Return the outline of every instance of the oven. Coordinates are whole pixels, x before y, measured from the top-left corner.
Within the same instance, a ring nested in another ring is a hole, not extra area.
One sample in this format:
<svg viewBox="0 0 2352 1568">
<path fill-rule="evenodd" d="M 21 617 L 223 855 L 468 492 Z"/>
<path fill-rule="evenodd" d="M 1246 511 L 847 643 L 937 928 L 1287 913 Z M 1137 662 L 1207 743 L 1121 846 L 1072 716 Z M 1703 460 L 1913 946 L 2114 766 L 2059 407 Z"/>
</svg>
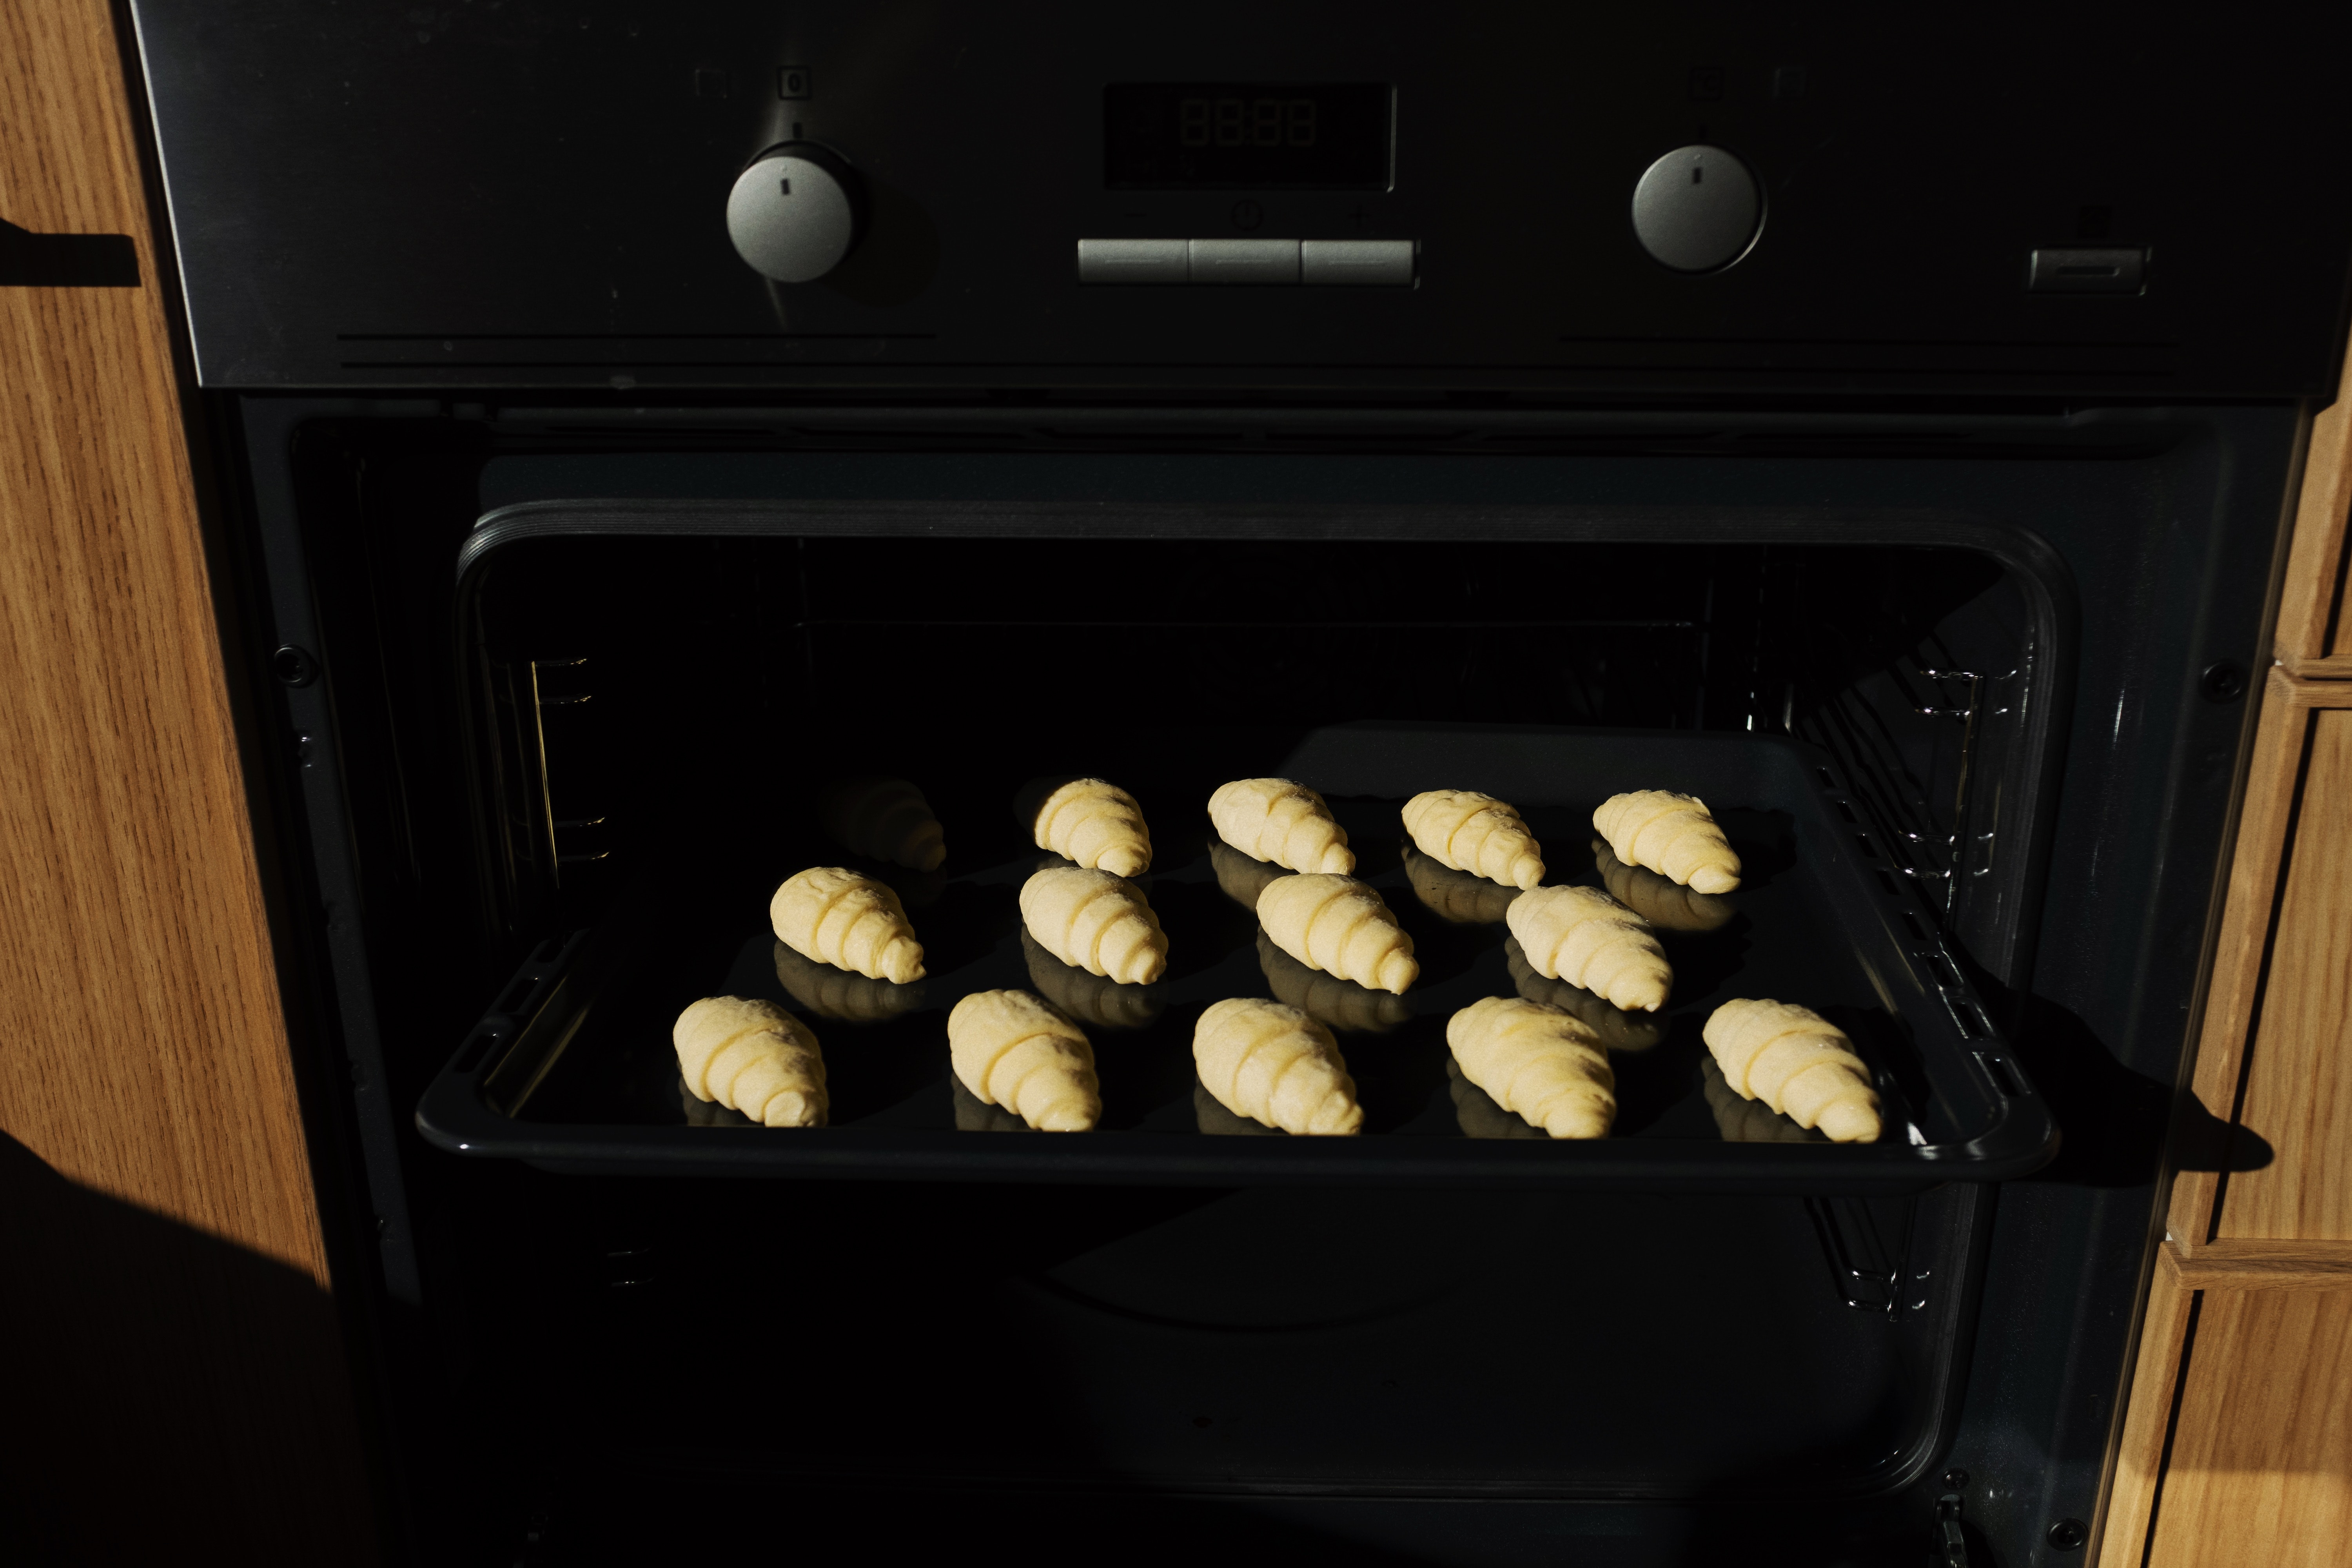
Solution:
<svg viewBox="0 0 2352 1568">
<path fill-rule="evenodd" d="M 1070 6 L 471 6 L 332 16 L 254 0 L 202 13 L 134 5 L 210 452 L 225 479 L 218 574 L 249 653 L 255 785 L 320 1177 L 398 1532 L 413 1561 L 563 1563 L 968 1547 L 991 1536 L 1049 1562 L 1176 1552 L 1320 1561 L 2056 1564 L 2081 1560 L 2098 1518 L 2168 1130 L 2183 1161 L 2219 1159 L 2173 1111 L 2307 411 L 2336 384 L 2352 223 L 2334 207 L 2274 237 L 2300 176 L 2274 145 L 2340 146 L 2314 62 L 2261 56 L 2252 25 L 2187 41 L 2037 16 L 2034 50 L 1924 19 L 1220 5 L 1149 20 Z M 1521 807 L 1556 884 L 1613 888 L 1593 808 L 1623 789 L 1704 795 L 1747 869 L 1713 924 L 1659 919 L 1675 988 L 1656 1013 L 1621 1012 L 1533 971 L 1497 895 L 1417 852 L 1399 807 L 1431 788 L 1483 789 Z M 1319 790 L 1422 964 L 1402 995 L 1335 983 L 1272 943 L 1206 804 L 1221 783 L 1255 776 Z M 1143 888 L 1171 942 L 1160 981 L 1120 987 L 1055 961 L 1022 919 L 1041 781 L 1093 775 L 1133 792 L 1154 839 Z M 1298 1005 L 1332 1030 L 1365 1114 L 1356 1138 L 1287 1137 L 1230 1111 L 1194 1069 L 1200 1015 L 1243 995 Z M 1567 1005 L 1608 1046 L 1618 1110 L 1609 1138 L 1553 1141 L 1462 1075 L 1448 1019 L 1490 994 Z M 1729 1089 L 1701 1035 L 1723 1001 L 1801 999 L 1853 1038 L 1885 1114 L 1875 1142 L 1835 1143 Z M 1089 1036 L 1103 1103 L 1094 1131 L 1035 1134 L 950 1071 L 947 1015 L 964 994 L 1032 989 Z M 772 1002 L 822 1043 L 830 1123 L 758 1127 L 683 1079 L 671 1020 L 719 994 Z M 845 975 L 779 942 L 769 895 L 819 864 L 886 883 L 927 947 L 919 985 Z M 828 810 L 845 780 L 913 783 L 946 837 L 936 867 L 859 854 Z"/>
</svg>

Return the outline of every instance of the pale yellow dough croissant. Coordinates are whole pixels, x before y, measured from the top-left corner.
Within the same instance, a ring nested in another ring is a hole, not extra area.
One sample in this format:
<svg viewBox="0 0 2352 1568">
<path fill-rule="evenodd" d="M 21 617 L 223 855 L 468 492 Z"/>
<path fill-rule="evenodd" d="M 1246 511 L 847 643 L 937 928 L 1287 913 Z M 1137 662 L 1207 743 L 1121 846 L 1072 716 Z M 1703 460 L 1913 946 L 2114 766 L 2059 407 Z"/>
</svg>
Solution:
<svg viewBox="0 0 2352 1568">
<path fill-rule="evenodd" d="M 1284 1131 L 1236 1114 L 1221 1104 L 1196 1078 L 1192 1096 L 1198 1130 L 1202 1134 L 1224 1136 L 1238 1135 L 1284 1136 Z"/>
<path fill-rule="evenodd" d="M 1032 984 L 1045 1000 L 1085 1028 L 1140 1029 L 1158 1018 L 1162 1007 L 1155 989 L 1143 985 L 1123 984 L 1108 977 L 1092 974 L 1066 963 L 1047 952 L 1025 928 L 1019 935 Z"/>
<path fill-rule="evenodd" d="M 706 1101 L 697 1097 L 680 1077 L 678 1083 L 678 1094 L 686 1125 L 699 1127 L 748 1127 L 760 1125 L 739 1112 L 712 1101 Z"/>
<path fill-rule="evenodd" d="M 1308 966 L 1373 989 L 1402 994 L 1420 973 L 1412 937 L 1402 931 L 1378 892 L 1366 883 L 1347 876 L 1311 873 L 1276 879 L 1260 895 L 1256 909 L 1261 926 L 1278 947 Z"/>
<path fill-rule="evenodd" d="M 1222 892 L 1244 908 L 1255 910 L 1257 900 L 1265 886 L 1288 873 L 1281 868 L 1255 858 L 1218 839 L 1211 841 L 1209 847 L 1212 867 Z"/>
<path fill-rule="evenodd" d="M 1705 803 L 1695 796 L 1665 791 L 1649 790 L 1615 795 L 1595 810 L 1592 824 L 1622 862 L 1649 868 L 1704 894 L 1725 894 L 1738 888 L 1741 866 Z"/>
<path fill-rule="evenodd" d="M 1519 890 L 1517 887 L 1503 886 L 1470 872 L 1450 868 L 1408 845 L 1402 854 L 1408 880 L 1418 900 L 1447 921 L 1461 924 L 1501 922 Z"/>
<path fill-rule="evenodd" d="M 924 976 L 923 952 L 897 894 L 881 882 L 843 868 L 810 868 L 785 880 L 772 900 L 771 917 L 774 936 L 801 955 L 875 979 L 903 984 Z"/>
<path fill-rule="evenodd" d="M 1643 867 L 1627 865 L 1613 853 L 1604 840 L 1592 841 L 1596 866 L 1610 894 L 1660 930 L 1698 933 L 1717 929 L 1732 919 L 1736 908 L 1724 898 L 1697 891 Z"/>
<path fill-rule="evenodd" d="M 1260 778 L 1234 781 L 1220 786 L 1210 798 L 1209 812 L 1213 827 L 1224 841 L 1260 861 L 1268 861 L 1292 870 L 1346 874 L 1355 868 L 1355 857 L 1348 846 L 1348 836 L 1332 816 L 1321 795 L 1287 779 Z"/>
<path fill-rule="evenodd" d="M 1715 1009 L 1702 1033 L 1729 1089 L 1746 1099 L 1758 1100 L 1805 1128 L 1819 1128 L 1832 1142 L 1874 1142 L 1883 1131 L 1879 1103 L 1869 1071 L 1846 1036 L 1809 1008 L 1770 1000 L 1734 999 Z"/>
<path fill-rule="evenodd" d="M 1042 804 L 1033 825 L 1035 846 L 1064 857 L 1083 868 L 1102 869 L 1128 879 L 1142 874 L 1151 864 L 1153 847 L 1139 802 L 1129 793 L 1099 778 L 1082 778 L 1066 783 L 1051 793 Z"/>
<path fill-rule="evenodd" d="M 925 872 L 937 868 L 946 858 L 942 828 L 919 787 L 904 779 L 865 777 L 844 780 L 826 791 L 820 804 L 821 823 L 828 835 L 856 853 Z"/>
<path fill-rule="evenodd" d="M 673 1038 L 684 1087 L 699 1100 L 715 1103 L 768 1127 L 812 1127 L 824 1124 L 828 1105 L 824 1068 L 817 1041 L 810 1030 L 775 1003 L 723 995 L 689 1004 L 675 1022 Z"/>
<path fill-rule="evenodd" d="M 1456 1107 L 1456 1121 L 1465 1136 L 1475 1139 L 1549 1139 L 1547 1131 L 1506 1110 L 1483 1089 L 1465 1077 L 1457 1061 L 1449 1054 L 1446 1066 L 1449 1081 L 1449 1095 Z"/>
<path fill-rule="evenodd" d="M 1511 904 L 1506 921 L 1535 973 L 1548 979 L 1562 979 L 1600 995 L 1617 1007 L 1654 1012 L 1667 1001 L 1673 972 L 1647 923 L 1602 891 L 1582 887 L 1544 887 L 1524 892 Z"/>
<path fill-rule="evenodd" d="M 1520 998 L 1489 997 L 1460 1009 L 1448 1022 L 1446 1040 L 1465 1076 L 1488 1094 L 1498 1106 L 1540 1126 L 1555 1139 L 1594 1139 L 1607 1135 L 1616 1111 L 1613 1074 L 1596 1032 L 1566 1011 Z"/>
<path fill-rule="evenodd" d="M 1723 1141 L 1736 1142 L 1824 1142 L 1820 1131 L 1802 1128 L 1761 1101 L 1741 1098 L 1728 1087 L 1717 1064 L 1711 1056 L 1702 1060 L 1702 1090 Z"/>
<path fill-rule="evenodd" d="M 1540 884 L 1546 872 L 1540 847 L 1515 806 L 1486 795 L 1472 791 L 1439 790 L 1416 795 L 1402 806 L 1402 824 L 1421 851 L 1446 867 L 1524 890 Z"/>
<path fill-rule="evenodd" d="M 1355 1033 L 1384 1033 L 1407 1021 L 1411 1011 L 1399 996 L 1369 989 L 1349 981 L 1313 970 L 1280 949 L 1262 928 L 1256 938 L 1260 965 L 1276 1000 L 1299 1008 L 1334 1030 Z"/>
<path fill-rule="evenodd" d="M 1235 1114 L 1298 1135 L 1353 1135 L 1360 1131 L 1364 1113 L 1356 1101 L 1354 1085 L 1329 1030 L 1298 1008 L 1256 998 L 1234 998 L 1211 1005 L 1197 1022 L 1193 1048 L 1199 1081 L 1222 1106 Z"/>
<path fill-rule="evenodd" d="M 951 1072 L 950 1085 L 955 1124 L 959 1131 L 1024 1132 L 1034 1131 L 1019 1115 L 1002 1107 L 983 1103 Z"/>
<path fill-rule="evenodd" d="M 1022 888 L 1019 902 L 1025 927 L 1044 949 L 1064 963 L 1121 984 L 1144 984 L 1159 980 L 1165 971 L 1169 942 L 1141 889 L 1111 872 L 1065 866 L 1039 870 Z"/>
<path fill-rule="evenodd" d="M 779 941 L 772 951 L 779 980 L 794 1001 L 819 1017 L 857 1023 L 879 1023 L 923 1008 L 928 988 L 921 983 L 901 985 L 852 973 L 807 958 Z"/>
<path fill-rule="evenodd" d="M 1626 1011 L 1612 1005 L 1604 998 L 1564 980 L 1545 977 L 1535 973 L 1517 938 L 1507 938 L 1504 947 L 1507 969 L 1519 995 L 1529 1001 L 1556 1006 L 1573 1015 L 1595 1031 L 1603 1046 L 1612 1051 L 1631 1053 L 1651 1049 L 1664 1037 L 1665 1023 L 1650 1013 Z"/>
<path fill-rule="evenodd" d="M 1051 1131 L 1088 1131 L 1098 1121 L 1102 1107 L 1091 1046 L 1080 1029 L 1034 994 L 1015 989 L 972 993 L 955 1005 L 947 1023 L 954 1075 L 981 1103 L 1013 1110 L 1032 1129 Z"/>
</svg>

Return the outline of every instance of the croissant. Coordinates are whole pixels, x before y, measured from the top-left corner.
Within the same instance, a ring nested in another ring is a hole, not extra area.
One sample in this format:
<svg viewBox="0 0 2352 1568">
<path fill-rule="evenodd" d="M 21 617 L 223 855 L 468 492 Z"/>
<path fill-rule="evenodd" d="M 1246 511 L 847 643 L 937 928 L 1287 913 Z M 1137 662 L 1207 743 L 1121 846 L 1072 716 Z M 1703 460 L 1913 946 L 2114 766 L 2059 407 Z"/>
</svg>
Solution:
<svg viewBox="0 0 2352 1568">
<path fill-rule="evenodd" d="M 1724 894 L 1738 887 L 1741 865 L 1704 802 L 1694 796 L 1664 791 L 1649 790 L 1617 795 L 1603 803 L 1594 813 L 1593 825 L 1621 862 L 1647 868 L 1704 894 Z"/>
<path fill-rule="evenodd" d="M 1211 1135 L 1240 1135 L 1283 1136 L 1283 1131 L 1236 1114 L 1221 1104 L 1196 1078 L 1192 1096 L 1197 1125 L 1201 1133 Z"/>
<path fill-rule="evenodd" d="M 1522 892 L 1510 907 L 1506 921 L 1535 973 L 1549 979 L 1562 979 L 1601 995 L 1617 1007 L 1654 1012 L 1665 1002 L 1672 984 L 1672 968 L 1647 924 L 1604 892 L 1583 887 L 1544 887 Z"/>
<path fill-rule="evenodd" d="M 1420 850 L 1447 868 L 1523 889 L 1539 885 L 1545 874 L 1540 847 L 1514 806 L 1487 795 L 1470 791 L 1439 790 L 1416 795 L 1402 808 L 1404 826 Z"/>
<path fill-rule="evenodd" d="M 1517 887 L 1506 887 L 1469 872 L 1448 868 L 1433 858 L 1408 847 L 1402 855 L 1408 879 L 1420 902 L 1444 920 L 1459 924 L 1502 922 L 1510 902 L 1519 895 Z"/>
<path fill-rule="evenodd" d="M 1744 1098 L 1760 1100 L 1804 1128 L 1819 1128 L 1832 1142 L 1874 1142 L 1883 1131 L 1878 1100 L 1869 1072 L 1846 1036 L 1809 1008 L 1770 1000 L 1735 999 L 1719 1005 L 1707 1020 L 1702 1035 L 1731 1090 Z"/>
<path fill-rule="evenodd" d="M 924 976 L 923 952 L 896 892 L 875 879 L 841 868 L 810 868 L 785 880 L 771 901 L 771 919 L 775 936 L 799 954 L 873 978 L 903 984 Z"/>
<path fill-rule="evenodd" d="M 973 1095 L 952 1072 L 949 1080 L 956 1130 L 961 1131 L 1019 1132 L 1032 1131 L 1020 1116 L 997 1106 L 985 1104 Z"/>
<path fill-rule="evenodd" d="M 1456 1121 L 1465 1136 L 1475 1139 L 1548 1139 L 1549 1133 L 1518 1116 L 1505 1110 L 1482 1089 L 1464 1076 L 1458 1063 L 1449 1055 L 1446 1064 L 1449 1094 L 1456 1108 Z"/>
<path fill-rule="evenodd" d="M 839 782 L 826 791 L 820 804 L 820 819 L 825 832 L 854 853 L 922 871 L 936 869 L 945 858 L 943 831 L 919 789 L 908 780 L 863 776 Z"/>
<path fill-rule="evenodd" d="M 1037 871 L 1024 884 L 1019 900 L 1025 927 L 1044 949 L 1066 963 L 1121 984 L 1145 984 L 1159 980 L 1165 971 L 1169 942 L 1141 889 L 1111 872 L 1063 866 Z"/>
<path fill-rule="evenodd" d="M 1255 859 L 1219 839 L 1211 841 L 1209 847 L 1212 867 L 1221 890 L 1242 906 L 1255 911 L 1258 897 L 1267 884 L 1286 874 L 1281 868 Z"/>
<path fill-rule="evenodd" d="M 1036 847 L 1061 855 L 1082 868 L 1103 869 L 1122 877 L 1136 877 L 1150 868 L 1152 854 L 1150 837 L 1138 801 L 1129 792 L 1098 778 L 1081 778 L 1063 784 L 1044 799 L 1032 824 Z"/>
<path fill-rule="evenodd" d="M 1447 1042 L 1465 1077 L 1489 1094 L 1499 1107 L 1541 1126 L 1555 1139 L 1589 1139 L 1605 1137 L 1615 1116 L 1614 1077 L 1596 1033 L 1566 1011 L 1523 999 L 1489 996 L 1461 1009 L 1448 1021 Z"/>
<path fill-rule="evenodd" d="M 814 1034 L 778 1005 L 764 1000 L 723 996 L 701 999 L 688 1005 L 677 1019 L 672 1035 L 684 1084 L 698 1100 L 715 1102 L 769 1128 L 824 1126 L 828 1106 L 824 1063 Z"/>
<path fill-rule="evenodd" d="M 1015 1110 L 1030 1128 L 1050 1131 L 1087 1131 L 1100 1119 L 1101 1104 L 1092 1050 L 1084 1032 L 1035 995 L 1018 990 L 997 990 L 970 994 L 956 1005 L 947 1022 L 953 1074 L 981 1103 Z"/>
<path fill-rule="evenodd" d="M 1551 979 L 1538 974 L 1528 962 L 1524 949 L 1516 938 L 1507 938 L 1504 947 L 1507 969 L 1519 995 L 1529 1001 L 1560 1007 L 1591 1027 L 1608 1050 L 1631 1053 L 1648 1050 L 1659 1043 L 1666 1032 L 1664 1023 L 1649 1013 L 1629 1012 L 1612 1005 L 1605 999 L 1564 980 Z"/>
<path fill-rule="evenodd" d="M 1262 928 L 1256 938 L 1260 964 L 1276 1000 L 1300 1009 L 1335 1031 L 1357 1033 L 1385 1033 L 1408 1020 L 1411 1012 L 1399 997 L 1386 993 L 1368 990 L 1355 983 L 1314 971 L 1280 949 Z"/>
<path fill-rule="evenodd" d="M 746 1127 L 759 1125 L 739 1112 L 711 1101 L 706 1101 L 698 1097 L 687 1087 L 682 1077 L 678 1082 L 678 1096 L 687 1126 L 710 1126 Z"/>
<path fill-rule="evenodd" d="M 1126 984 L 1072 967 L 1052 955 L 1025 928 L 1019 936 L 1033 986 L 1046 1001 L 1082 1026 L 1139 1030 L 1156 1021 L 1162 1008 L 1156 993 L 1146 986 Z"/>
<path fill-rule="evenodd" d="M 1262 778 L 1234 781 L 1218 787 L 1208 805 L 1213 826 L 1225 842 L 1259 860 L 1268 861 L 1292 870 L 1346 874 L 1354 870 L 1355 858 L 1348 847 L 1348 834 L 1337 824 L 1321 795 L 1289 780 Z"/>
<path fill-rule="evenodd" d="M 1256 909 L 1262 928 L 1278 947 L 1305 964 L 1368 987 L 1402 994 L 1419 974 L 1412 937 L 1402 930 L 1377 891 L 1355 878 L 1311 872 L 1277 879 L 1261 893 Z"/>
<path fill-rule="evenodd" d="M 1196 1026 L 1193 1047 L 1198 1079 L 1218 1103 L 1235 1114 L 1297 1134 L 1350 1135 L 1360 1132 L 1363 1116 L 1343 1059 L 1329 1031 L 1299 1009 L 1254 997 L 1221 1001 L 1205 1009 Z"/>
<path fill-rule="evenodd" d="M 1723 1141 L 1736 1142 L 1824 1142 L 1822 1132 L 1802 1128 L 1760 1101 L 1742 1098 L 1730 1089 L 1712 1056 L 1702 1060 L 1702 1090 Z"/>
<path fill-rule="evenodd" d="M 811 960 L 778 941 L 772 952 L 779 982 L 798 1005 L 823 1018 L 857 1023 L 881 1023 L 925 1006 L 927 987 L 921 983 L 901 985 L 850 973 Z"/>
<path fill-rule="evenodd" d="M 1609 893 L 1659 930 L 1696 932 L 1716 930 L 1729 921 L 1737 910 L 1723 898 L 1697 891 L 1643 867 L 1626 865 L 1601 840 L 1593 840 L 1595 862 Z"/>
</svg>

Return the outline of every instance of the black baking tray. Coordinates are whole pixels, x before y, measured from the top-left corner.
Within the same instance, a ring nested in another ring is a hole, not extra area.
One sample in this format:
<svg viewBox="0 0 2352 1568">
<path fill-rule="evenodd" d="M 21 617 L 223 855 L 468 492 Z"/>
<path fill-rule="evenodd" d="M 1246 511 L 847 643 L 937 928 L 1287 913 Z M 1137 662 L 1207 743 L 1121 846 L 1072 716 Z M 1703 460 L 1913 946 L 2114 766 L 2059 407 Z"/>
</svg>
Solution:
<svg viewBox="0 0 2352 1568">
<path fill-rule="evenodd" d="M 1237 1185 L 1358 1183 L 1868 1194 L 2021 1177 L 2053 1157 L 2059 1135 L 2049 1111 L 1911 894 L 1871 840 L 1826 755 L 1790 739 L 1731 733 L 1365 722 L 1309 731 L 1273 771 L 1320 789 L 1352 837 L 1360 865 L 1415 938 L 1423 976 L 1401 1000 L 1354 994 L 1365 1028 L 1339 1036 L 1367 1113 L 1363 1135 L 1344 1139 L 1287 1138 L 1223 1115 L 1197 1089 L 1189 1049 L 1194 1018 L 1217 998 L 1276 994 L 1249 913 L 1216 883 L 1202 790 L 1126 773 L 1153 825 L 1156 862 L 1142 880 L 1172 941 L 1169 975 L 1139 999 L 1127 990 L 1101 1005 L 1143 1027 L 1089 1026 L 1105 1093 L 1102 1126 L 1080 1135 L 1017 1131 L 961 1094 L 949 1068 L 944 1018 L 957 998 L 976 990 L 1034 984 L 1016 910 L 1019 885 L 1045 858 L 1009 829 L 1020 777 L 979 781 L 968 797 L 1003 799 L 1002 832 L 947 819 L 950 860 L 929 877 L 877 868 L 906 893 L 931 970 L 919 1005 L 877 1023 L 816 1016 L 785 987 L 764 911 L 774 884 L 808 863 L 857 863 L 811 833 L 763 864 L 648 886 L 597 927 L 542 945 L 424 1094 L 416 1121 L 428 1141 L 463 1155 L 518 1159 L 551 1171 Z M 1709 800 L 1746 866 L 1732 920 L 1709 933 L 1661 933 L 1677 976 L 1666 1008 L 1623 1021 L 1659 1037 L 1648 1048 L 1613 1053 L 1621 1112 L 1611 1138 L 1582 1142 L 1546 1140 L 1448 1073 L 1445 1019 L 1479 996 L 1515 994 L 1503 925 L 1447 921 L 1412 890 L 1398 807 L 1430 787 L 1479 788 L 1517 803 L 1545 846 L 1550 882 L 1600 882 L 1591 849 L 1592 806 L 1622 788 L 1676 788 Z M 1700 1030 L 1712 1008 L 1733 996 L 1769 996 L 1812 1005 L 1854 1038 L 1885 1104 L 1885 1134 L 1874 1145 L 1833 1145 L 1712 1086 Z M 716 993 L 766 996 L 794 1009 L 816 1029 L 827 1063 L 833 1124 L 807 1131 L 761 1129 L 682 1093 L 668 1030 L 685 1004 Z"/>
</svg>

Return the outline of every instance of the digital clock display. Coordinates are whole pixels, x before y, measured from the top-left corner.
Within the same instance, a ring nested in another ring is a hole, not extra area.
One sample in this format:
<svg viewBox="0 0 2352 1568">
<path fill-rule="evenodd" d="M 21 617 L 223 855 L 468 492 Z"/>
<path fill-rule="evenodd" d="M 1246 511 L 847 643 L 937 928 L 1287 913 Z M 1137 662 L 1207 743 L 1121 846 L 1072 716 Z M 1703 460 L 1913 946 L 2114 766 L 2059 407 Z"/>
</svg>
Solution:
<svg viewBox="0 0 2352 1568">
<path fill-rule="evenodd" d="M 1148 83 L 1113 85 L 1105 89 L 1106 179 L 1109 186 L 1125 188 L 1267 188 L 1385 189 L 1390 185 L 1392 90 L 1386 83 Z"/>
</svg>

